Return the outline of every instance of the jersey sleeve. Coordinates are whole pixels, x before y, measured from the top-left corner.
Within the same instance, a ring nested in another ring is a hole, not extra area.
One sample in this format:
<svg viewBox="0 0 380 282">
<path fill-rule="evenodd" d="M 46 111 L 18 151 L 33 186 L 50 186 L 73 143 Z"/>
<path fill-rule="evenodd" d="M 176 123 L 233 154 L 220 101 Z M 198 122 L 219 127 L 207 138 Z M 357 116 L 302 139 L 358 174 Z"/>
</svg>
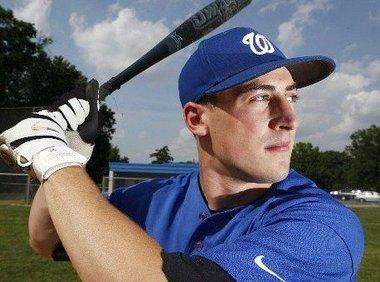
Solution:
<svg viewBox="0 0 380 282">
<path fill-rule="evenodd" d="M 311 218 L 292 217 L 292 214 L 288 214 L 251 233 L 243 236 L 231 242 L 225 243 L 204 251 L 200 255 L 216 263 L 224 269 L 238 281 L 355 281 L 359 263 L 363 253 L 364 239 L 362 233 L 361 225 L 354 221 L 352 225 L 347 227 L 352 236 L 356 236 L 356 246 L 347 247 L 347 242 L 332 228 Z M 350 248 L 358 249 L 359 258 L 354 258 Z"/>
</svg>

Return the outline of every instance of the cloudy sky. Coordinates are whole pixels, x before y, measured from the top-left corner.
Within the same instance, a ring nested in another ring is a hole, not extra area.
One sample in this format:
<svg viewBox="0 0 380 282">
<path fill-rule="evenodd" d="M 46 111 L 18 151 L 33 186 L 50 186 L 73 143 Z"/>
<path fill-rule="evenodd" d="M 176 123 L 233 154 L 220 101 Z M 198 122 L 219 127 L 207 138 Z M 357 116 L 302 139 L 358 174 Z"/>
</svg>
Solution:
<svg viewBox="0 0 380 282">
<path fill-rule="evenodd" d="M 237 26 L 251 26 L 271 39 L 287 56 L 324 55 L 332 57 L 337 63 L 336 73 L 325 81 L 300 91 L 301 99 L 298 105 L 300 124 L 297 140 L 310 142 L 324 150 L 342 150 L 349 142 L 349 135 L 354 131 L 380 122 L 380 0 L 253 0 L 250 6 L 216 31 L 218 32 Z M 87 76 L 96 78 L 102 83 L 132 63 L 163 38 L 180 23 L 212 0 L 111 0 L 94 1 L 88 0 L 0 0 L 2 6 L 13 10 L 17 18 L 34 23 L 41 34 L 52 36 L 54 43 L 46 49 L 50 55 L 62 55 Z M 184 126 L 177 88 L 178 75 L 186 60 L 198 44 L 194 44 L 168 58 L 132 80 L 105 101 L 116 112 L 117 130 L 112 142 L 121 149 L 121 155 L 127 155 L 132 162 L 149 162 L 149 154 L 156 148 L 168 145 L 176 161 L 197 160 L 193 137 Z"/>
</svg>

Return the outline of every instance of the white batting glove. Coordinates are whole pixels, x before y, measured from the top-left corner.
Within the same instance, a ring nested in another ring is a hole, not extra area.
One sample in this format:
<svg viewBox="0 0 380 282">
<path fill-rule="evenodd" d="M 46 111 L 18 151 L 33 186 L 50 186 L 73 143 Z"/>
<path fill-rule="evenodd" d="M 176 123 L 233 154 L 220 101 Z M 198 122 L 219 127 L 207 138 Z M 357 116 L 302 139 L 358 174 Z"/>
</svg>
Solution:
<svg viewBox="0 0 380 282">
<path fill-rule="evenodd" d="M 79 97 L 69 97 L 65 94 L 66 103 L 62 103 L 62 98 L 47 110 L 40 111 L 21 121 L 13 127 L 7 130 L 0 135 L 0 154 L 7 164 L 23 170 L 42 181 L 47 179 L 52 174 L 58 170 L 70 166 L 84 166 L 91 156 L 93 143 L 97 133 L 97 109 L 98 107 L 97 102 L 98 96 L 97 92 L 98 84 L 96 81 L 91 81 L 86 90 L 87 95 L 92 95 L 92 98 L 88 101 Z M 81 149 L 81 153 L 77 152 L 67 145 L 71 145 Z M 82 127 L 82 131 L 74 131 L 86 124 L 87 128 Z"/>
<path fill-rule="evenodd" d="M 92 79 L 87 85 L 85 92 L 78 88 L 74 89 L 70 92 L 63 95 L 51 106 L 48 109 L 48 114 L 57 120 L 59 120 L 60 126 L 64 129 L 68 147 L 81 154 L 89 160 L 92 154 L 99 127 L 98 117 L 99 103 L 98 91 L 99 85 L 96 80 Z"/>
<path fill-rule="evenodd" d="M 31 114 L 31 116 L 23 120 L 13 127 L 7 130 L 0 135 L 0 150 L 1 156 L 9 166 L 23 170 L 41 181 L 46 179 L 54 172 L 62 168 L 70 166 L 83 166 L 86 162 L 86 158 L 72 150 L 67 145 L 67 140 L 64 132 L 60 125 L 52 118 L 42 112 Z"/>
</svg>

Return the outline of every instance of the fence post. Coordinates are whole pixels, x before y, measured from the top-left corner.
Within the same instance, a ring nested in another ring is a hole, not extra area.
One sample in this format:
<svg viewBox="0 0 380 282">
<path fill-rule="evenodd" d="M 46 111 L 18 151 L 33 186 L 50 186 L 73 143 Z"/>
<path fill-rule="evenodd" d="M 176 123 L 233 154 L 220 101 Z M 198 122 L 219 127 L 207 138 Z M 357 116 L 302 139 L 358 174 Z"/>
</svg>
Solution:
<svg viewBox="0 0 380 282">
<path fill-rule="evenodd" d="M 102 179 L 102 181 L 101 188 L 103 194 L 105 191 L 105 177 L 103 174 Z"/>
<path fill-rule="evenodd" d="M 113 190 L 114 171 L 110 170 L 109 172 L 108 187 L 108 193 L 111 194 Z"/>
<path fill-rule="evenodd" d="M 31 179 L 29 175 L 27 175 L 27 179 L 26 192 L 26 202 L 29 203 L 30 203 L 30 189 L 31 183 L 30 185 Z"/>
</svg>

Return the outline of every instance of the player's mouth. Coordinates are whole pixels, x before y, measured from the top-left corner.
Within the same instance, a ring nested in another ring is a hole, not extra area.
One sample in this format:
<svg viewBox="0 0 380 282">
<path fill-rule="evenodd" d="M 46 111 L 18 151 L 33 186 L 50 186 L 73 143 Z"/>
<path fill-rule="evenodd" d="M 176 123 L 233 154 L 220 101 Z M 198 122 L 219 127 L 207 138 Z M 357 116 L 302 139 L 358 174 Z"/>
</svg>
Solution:
<svg viewBox="0 0 380 282">
<path fill-rule="evenodd" d="M 265 147 L 266 150 L 270 152 L 286 152 L 290 150 L 290 141 L 285 142 L 283 141 L 279 141 L 281 142 L 277 142 Z"/>
</svg>

